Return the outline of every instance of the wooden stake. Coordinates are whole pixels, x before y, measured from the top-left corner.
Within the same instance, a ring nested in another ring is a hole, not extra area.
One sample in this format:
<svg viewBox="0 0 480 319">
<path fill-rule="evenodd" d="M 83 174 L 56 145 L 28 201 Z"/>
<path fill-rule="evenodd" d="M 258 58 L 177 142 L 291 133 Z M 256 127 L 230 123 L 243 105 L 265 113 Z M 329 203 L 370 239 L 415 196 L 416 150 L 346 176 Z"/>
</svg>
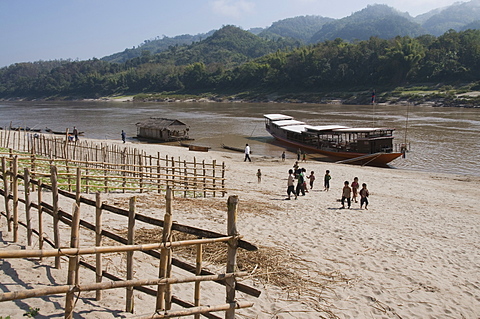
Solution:
<svg viewBox="0 0 480 319">
<path fill-rule="evenodd" d="M 31 216 L 31 212 L 30 191 L 30 177 L 28 168 L 24 168 L 24 182 L 25 204 L 26 223 L 27 227 L 27 244 L 28 246 L 32 246 L 32 237 Z"/>
<path fill-rule="evenodd" d="M 239 201 L 238 196 L 234 195 L 229 196 L 227 203 L 228 210 L 227 225 L 227 235 L 232 236 L 238 236 L 236 222 L 237 224 L 237 206 Z M 226 273 L 231 273 L 235 272 L 236 258 L 236 254 L 238 243 L 237 237 L 233 237 L 228 243 L 227 260 Z M 226 303 L 235 303 L 235 295 L 236 281 L 234 277 L 226 280 Z M 235 319 L 235 308 L 231 308 L 226 311 L 225 319 Z"/>
<path fill-rule="evenodd" d="M 43 215 L 42 196 L 42 189 L 39 182 L 38 188 L 37 186 L 38 191 L 37 195 L 38 197 L 37 202 L 38 200 L 38 221 L 39 245 L 39 249 L 42 250 L 43 248 L 43 240 L 44 242 L 43 235 Z M 42 261 L 43 257 L 40 257 L 40 261 Z"/>
<path fill-rule="evenodd" d="M 56 250 L 60 248 L 60 233 L 59 229 L 58 200 L 59 199 L 58 194 L 57 170 L 57 168 L 53 164 L 50 168 L 51 172 L 52 196 L 53 220 L 54 242 Z M 56 255 L 55 260 L 55 269 L 61 269 L 60 257 Z"/>
<path fill-rule="evenodd" d="M 98 191 L 96 194 L 96 220 L 95 231 L 96 235 L 95 240 L 95 246 L 98 247 L 102 246 L 102 209 L 101 196 Z M 101 284 L 102 280 L 102 271 L 103 269 L 101 253 L 96 253 L 96 282 Z M 96 300 L 98 301 L 102 299 L 102 290 L 96 290 Z"/>
<path fill-rule="evenodd" d="M 166 212 L 164 216 L 164 226 L 162 236 L 162 242 L 165 243 L 169 241 L 171 237 L 172 217 L 172 190 L 169 188 L 167 188 L 166 195 Z M 158 286 L 157 293 L 156 310 L 158 311 L 169 310 L 171 305 L 169 299 L 170 297 L 167 292 L 168 287 L 161 285 L 163 286 Z M 171 250 L 167 248 L 162 248 L 161 251 L 159 273 L 159 278 L 162 279 L 167 278 L 169 265 L 171 268 Z"/>
<path fill-rule="evenodd" d="M 136 197 L 131 197 L 129 203 L 128 229 L 127 242 L 128 245 L 134 245 L 135 227 L 136 202 Z M 133 291 L 133 287 L 127 287 L 126 292 L 126 312 L 133 313 L 134 308 Z M 127 252 L 127 274 L 126 272 L 127 281 L 133 279 L 133 251 L 129 251 L 131 252 Z"/>
<path fill-rule="evenodd" d="M 71 237 L 70 248 L 78 248 L 79 244 L 79 236 L 80 214 L 80 210 L 79 206 L 75 202 L 72 218 L 71 233 Z M 69 260 L 67 280 L 67 285 L 78 284 L 78 278 L 77 274 L 78 266 L 78 256 L 68 256 Z M 74 289 L 68 291 L 66 295 L 65 314 L 65 318 L 70 319 L 73 317 L 74 301 Z"/>
<path fill-rule="evenodd" d="M 13 159 L 12 170 L 12 182 L 13 204 L 13 240 L 14 242 L 18 242 L 18 206 L 19 202 L 18 197 L 18 163 L 18 157 L 14 155 Z"/>
<path fill-rule="evenodd" d="M 1 162 L 2 160 L 2 168 L 1 166 L 2 172 L 1 171 L 4 184 L 4 195 L 5 209 L 7 221 L 8 231 L 11 232 L 12 230 L 12 220 L 10 208 L 9 203 L 9 197 L 10 193 L 9 188 L 9 176 L 6 165 L 6 158 L 2 156 Z"/>
<path fill-rule="evenodd" d="M 196 266 L 195 273 L 198 277 L 201 273 L 202 269 L 202 263 L 203 245 L 201 244 L 197 244 L 196 246 L 197 250 L 196 259 Z M 195 282 L 194 301 L 195 306 L 200 306 L 200 302 L 201 290 L 200 282 Z M 195 314 L 195 319 L 199 319 L 200 318 L 200 314 Z"/>
</svg>

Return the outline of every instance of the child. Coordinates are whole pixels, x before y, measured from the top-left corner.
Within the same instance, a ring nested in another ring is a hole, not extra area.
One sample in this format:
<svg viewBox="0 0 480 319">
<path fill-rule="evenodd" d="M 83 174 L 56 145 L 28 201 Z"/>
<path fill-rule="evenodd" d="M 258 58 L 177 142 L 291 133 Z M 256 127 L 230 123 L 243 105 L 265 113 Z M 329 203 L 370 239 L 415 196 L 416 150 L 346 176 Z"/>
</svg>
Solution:
<svg viewBox="0 0 480 319">
<path fill-rule="evenodd" d="M 296 200 L 297 198 L 297 196 L 295 191 L 294 180 L 295 178 L 293 174 L 293 170 L 291 168 L 289 171 L 289 174 L 287 182 L 287 192 L 288 198 L 285 199 L 290 200 L 291 198 L 291 194 L 293 193 L 295 197 Z"/>
<path fill-rule="evenodd" d="M 324 187 L 325 187 L 324 191 L 328 191 L 330 186 L 330 179 L 331 181 L 330 171 L 328 170 L 326 170 L 326 173 L 324 177 Z"/>
<path fill-rule="evenodd" d="M 362 186 L 362 188 L 359 193 L 361 198 L 360 201 L 360 207 L 362 210 L 363 204 L 365 204 L 365 209 L 368 210 L 367 205 L 368 207 L 369 202 L 368 201 L 369 192 L 365 183 L 363 183 Z"/>
<path fill-rule="evenodd" d="M 310 189 L 313 189 L 313 185 L 315 180 L 314 171 L 311 171 L 311 174 L 307 177 L 310 181 Z"/>
<path fill-rule="evenodd" d="M 286 154 L 284 150 L 281 156 L 282 162 L 285 162 Z"/>
<path fill-rule="evenodd" d="M 353 199 L 355 203 L 357 203 L 358 187 L 359 189 L 358 177 L 354 177 L 354 179 L 351 185 L 352 190 L 353 194 Z"/>
<path fill-rule="evenodd" d="M 347 200 L 348 208 L 349 210 L 351 206 L 351 198 L 350 200 L 351 194 L 351 189 L 349 186 L 349 182 L 345 180 L 344 185 L 342 192 L 342 197 L 341 199 L 342 207 L 340 208 L 344 209 L 345 207 L 345 203 L 344 205 L 345 199 Z"/>
<path fill-rule="evenodd" d="M 260 169 L 259 168 L 256 174 L 258 179 L 258 183 L 262 182 L 261 181 L 261 178 L 262 174 Z"/>
</svg>

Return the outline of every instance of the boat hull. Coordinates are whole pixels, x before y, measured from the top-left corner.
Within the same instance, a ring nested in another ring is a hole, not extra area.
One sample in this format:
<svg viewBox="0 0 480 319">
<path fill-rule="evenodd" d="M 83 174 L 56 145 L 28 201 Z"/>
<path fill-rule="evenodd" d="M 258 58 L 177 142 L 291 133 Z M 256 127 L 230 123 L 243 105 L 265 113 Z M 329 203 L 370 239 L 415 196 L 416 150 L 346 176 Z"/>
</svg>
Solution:
<svg viewBox="0 0 480 319">
<path fill-rule="evenodd" d="M 354 164 L 366 165 L 379 166 L 386 166 L 390 162 L 399 157 L 402 156 L 402 153 L 380 153 L 370 154 L 350 152 L 340 152 L 332 151 L 321 149 L 308 145 L 283 138 L 277 135 L 272 132 L 269 132 L 274 138 L 283 143 L 306 151 L 309 153 L 314 153 L 321 154 L 338 161 L 343 161 Z"/>
</svg>

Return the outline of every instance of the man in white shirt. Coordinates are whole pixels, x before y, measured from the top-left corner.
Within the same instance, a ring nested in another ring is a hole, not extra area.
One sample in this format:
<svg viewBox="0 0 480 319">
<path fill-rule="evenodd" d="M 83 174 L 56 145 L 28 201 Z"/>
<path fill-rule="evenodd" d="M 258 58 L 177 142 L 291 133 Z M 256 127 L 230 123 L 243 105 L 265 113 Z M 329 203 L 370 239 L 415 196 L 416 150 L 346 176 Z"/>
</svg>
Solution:
<svg viewBox="0 0 480 319">
<path fill-rule="evenodd" d="M 248 160 L 247 159 L 251 162 L 250 155 L 250 148 L 248 144 L 246 144 L 245 151 L 245 157 L 244 161 Z"/>
</svg>

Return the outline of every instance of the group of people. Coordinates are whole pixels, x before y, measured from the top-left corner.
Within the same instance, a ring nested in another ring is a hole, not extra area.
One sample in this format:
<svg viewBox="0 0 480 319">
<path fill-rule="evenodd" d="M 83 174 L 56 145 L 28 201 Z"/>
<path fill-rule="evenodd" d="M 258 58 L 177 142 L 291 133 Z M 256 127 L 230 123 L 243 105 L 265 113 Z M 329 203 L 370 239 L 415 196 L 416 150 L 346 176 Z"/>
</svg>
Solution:
<svg viewBox="0 0 480 319">
<path fill-rule="evenodd" d="M 367 211 L 369 202 L 368 203 L 369 192 L 366 183 L 362 183 L 362 187 L 359 192 L 359 186 L 358 177 L 355 177 L 350 187 L 349 181 L 344 181 L 344 186 L 342 190 L 342 195 L 341 199 L 342 209 L 346 208 L 345 207 L 345 202 L 346 200 L 349 210 L 351 207 L 351 203 L 352 199 L 356 204 L 358 195 L 360 195 L 360 208 L 362 209 L 364 204 Z"/>
<path fill-rule="evenodd" d="M 314 171 L 311 171 L 310 175 L 306 176 L 306 168 L 299 168 L 297 160 L 294 165 L 293 169 L 290 169 L 287 181 L 287 200 L 291 200 L 292 194 L 296 200 L 300 194 L 304 196 L 307 191 L 308 193 L 307 180 L 308 178 L 311 190 L 313 188 L 315 179 Z M 344 210 L 345 206 L 345 202 L 346 200 L 349 210 L 351 207 L 352 199 L 356 204 L 358 196 L 360 196 L 360 208 L 363 209 L 363 205 L 368 211 L 368 203 L 369 192 L 366 183 L 362 183 L 362 188 L 359 190 L 360 185 L 358 181 L 358 177 L 355 177 L 350 187 L 349 181 L 345 181 L 342 191 L 341 203 Z M 331 178 L 330 171 L 326 170 L 324 177 L 324 191 L 329 191 Z M 297 180 L 296 186 L 295 184 L 295 180 Z"/>
<path fill-rule="evenodd" d="M 304 168 L 299 168 L 298 161 L 294 163 L 293 169 L 289 169 L 289 175 L 287 181 L 287 196 L 288 194 L 287 200 L 291 199 L 292 193 L 296 200 L 300 193 L 303 197 L 308 192 L 307 179 L 309 180 L 310 189 L 313 189 L 315 179 L 316 179 L 314 171 L 310 171 L 310 175 L 307 176 L 306 169 Z M 297 184 L 295 186 L 295 180 L 297 180 Z"/>
</svg>

